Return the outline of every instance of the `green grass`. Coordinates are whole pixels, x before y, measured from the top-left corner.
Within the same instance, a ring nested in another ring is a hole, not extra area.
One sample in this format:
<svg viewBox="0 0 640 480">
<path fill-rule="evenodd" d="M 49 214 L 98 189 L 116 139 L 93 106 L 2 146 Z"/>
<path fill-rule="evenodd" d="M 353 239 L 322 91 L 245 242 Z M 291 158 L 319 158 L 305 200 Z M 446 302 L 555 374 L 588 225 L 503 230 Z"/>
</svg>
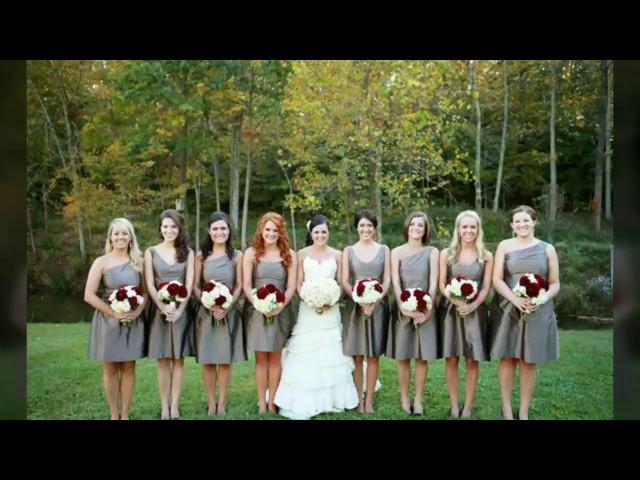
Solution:
<svg viewBox="0 0 640 480">
<path fill-rule="evenodd" d="M 86 355 L 90 323 L 67 324 L 28 324 L 28 372 L 27 415 L 29 419 L 109 419 L 108 409 L 102 387 L 102 364 L 88 359 Z M 613 330 L 585 331 L 570 331 L 560 330 L 561 360 L 540 366 L 530 416 L 535 419 L 613 419 Z M 376 395 L 376 414 L 364 417 L 354 412 L 318 415 L 316 419 L 445 419 L 450 408 L 444 372 L 444 360 L 430 362 L 427 385 L 424 399 L 425 413 L 424 417 L 407 417 L 400 409 L 395 361 L 382 356 L 380 380 L 384 386 Z M 234 365 L 226 419 L 282 419 L 275 415 L 258 416 L 253 357 L 249 362 Z M 137 379 L 131 412 L 133 419 L 159 419 L 160 407 L 156 381 L 156 362 L 144 359 L 137 362 Z M 497 376 L 497 360 L 482 364 L 473 415 L 474 419 L 501 419 L 501 408 Z M 185 377 L 180 412 L 184 419 L 206 419 L 206 395 L 202 381 L 201 368 L 192 357 L 185 360 Z M 514 392 L 514 411 L 518 409 L 519 389 L 517 385 Z M 461 399 L 464 391 L 464 368 L 461 361 Z"/>
<path fill-rule="evenodd" d="M 0 390 L 0 420 L 13 419 L 24 419 L 26 414 L 25 405 L 25 352 L 24 343 L 20 346 L 2 346 L 0 349 L 0 383 L 3 387 Z"/>
</svg>

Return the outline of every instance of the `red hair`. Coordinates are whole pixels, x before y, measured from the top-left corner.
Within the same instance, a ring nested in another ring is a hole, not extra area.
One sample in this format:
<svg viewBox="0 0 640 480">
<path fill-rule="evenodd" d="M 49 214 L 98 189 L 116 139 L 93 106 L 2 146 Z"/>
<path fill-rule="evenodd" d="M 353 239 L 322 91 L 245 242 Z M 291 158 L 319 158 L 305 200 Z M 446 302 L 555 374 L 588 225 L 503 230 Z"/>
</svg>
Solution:
<svg viewBox="0 0 640 480">
<path fill-rule="evenodd" d="M 286 222 L 282 216 L 274 212 L 267 212 L 262 216 L 258 222 L 255 234 L 252 241 L 252 245 L 255 250 L 255 257 L 256 261 L 265 254 L 265 246 L 262 234 L 266 224 L 269 221 L 273 222 L 276 226 L 279 235 L 277 244 L 280 251 L 280 255 L 283 261 L 285 268 L 289 267 L 292 261 L 290 251 L 290 246 L 286 228 Z"/>
</svg>

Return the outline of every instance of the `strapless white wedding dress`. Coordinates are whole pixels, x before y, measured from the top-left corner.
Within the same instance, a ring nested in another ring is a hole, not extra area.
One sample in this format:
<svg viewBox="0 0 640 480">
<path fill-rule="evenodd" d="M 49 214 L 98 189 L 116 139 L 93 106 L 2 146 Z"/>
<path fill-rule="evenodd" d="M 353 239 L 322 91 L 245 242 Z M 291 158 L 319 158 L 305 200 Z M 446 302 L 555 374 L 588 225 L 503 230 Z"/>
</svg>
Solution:
<svg viewBox="0 0 640 480">
<path fill-rule="evenodd" d="M 322 412 L 338 412 L 358 406 L 357 393 L 352 375 L 354 367 L 352 358 L 343 354 L 341 317 L 338 304 L 319 315 L 301 300 L 297 321 L 282 353 L 282 375 L 274 401 L 280 408 L 280 415 L 293 419 L 308 419 Z M 319 261 L 307 256 L 303 263 L 304 279 L 317 278 L 335 278 L 337 264 L 333 258 Z"/>
</svg>

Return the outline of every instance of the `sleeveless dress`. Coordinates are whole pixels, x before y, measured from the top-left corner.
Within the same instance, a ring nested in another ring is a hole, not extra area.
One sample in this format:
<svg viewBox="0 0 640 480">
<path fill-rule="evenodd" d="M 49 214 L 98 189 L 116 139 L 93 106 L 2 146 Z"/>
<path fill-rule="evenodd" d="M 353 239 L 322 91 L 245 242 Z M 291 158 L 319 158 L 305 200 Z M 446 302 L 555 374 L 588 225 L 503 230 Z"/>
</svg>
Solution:
<svg viewBox="0 0 640 480">
<path fill-rule="evenodd" d="M 525 323 L 521 313 L 512 303 L 497 293 L 492 303 L 490 327 L 491 331 L 491 356 L 517 358 L 533 364 L 545 363 L 559 359 L 559 338 L 553 300 L 549 300 L 546 304 L 539 306 L 536 312 L 529 314 Z M 521 276 L 526 273 L 536 273 L 548 280 L 548 261 L 546 251 L 547 242 L 539 241 L 537 244 L 505 254 L 504 269 L 504 282 L 512 289 Z"/>
<path fill-rule="evenodd" d="M 430 319 L 414 328 L 413 319 L 401 314 L 398 299 L 396 299 L 397 306 L 394 317 L 390 323 L 386 356 L 399 360 L 405 360 L 414 359 L 431 361 L 442 357 L 438 355 L 437 318 L 437 310 L 432 313 Z M 435 248 L 427 245 L 422 251 L 404 258 L 399 263 L 399 275 L 402 289 L 419 288 L 428 292 L 429 288 L 430 266 L 430 256 Z M 436 308 L 435 299 L 432 299 L 434 309 Z"/>
<path fill-rule="evenodd" d="M 283 352 L 282 361 L 282 375 L 274 401 L 280 408 L 280 415 L 293 419 L 306 419 L 323 412 L 338 412 L 356 407 L 359 403 L 352 375 L 354 366 L 352 358 L 343 354 L 342 337 L 342 325 L 338 304 L 321 314 L 317 314 L 315 310 L 301 301 L 296 324 Z M 335 258 L 319 261 L 307 256 L 303 262 L 305 280 L 313 278 L 335 278 L 337 266 Z"/>
<path fill-rule="evenodd" d="M 186 308 L 181 317 L 172 323 L 165 320 L 156 305 L 151 301 L 149 312 L 150 323 L 149 328 L 148 357 L 154 359 L 170 358 L 177 359 L 189 356 L 194 356 L 193 333 L 193 323 L 190 309 Z M 156 287 L 163 282 L 178 281 L 184 285 L 186 281 L 187 262 L 169 264 L 151 247 L 152 265 Z"/>
<path fill-rule="evenodd" d="M 121 325 L 117 318 L 108 316 L 96 309 L 92 321 L 88 350 L 88 357 L 94 360 L 113 362 L 133 361 L 145 357 L 145 329 L 143 315 L 129 325 Z M 131 262 L 124 264 L 112 267 L 103 272 L 101 288 L 98 292 L 98 296 L 108 303 L 108 297 L 115 290 L 127 285 L 141 287 L 142 275 L 132 267 Z"/>
<path fill-rule="evenodd" d="M 245 301 L 243 312 L 243 325 L 246 336 L 246 349 L 252 351 L 273 352 L 282 350 L 288 337 L 290 336 L 295 320 L 292 309 L 292 301 L 288 304 L 271 324 L 266 324 L 264 315 L 255 309 L 250 301 Z M 273 262 L 259 261 L 253 270 L 253 288 L 259 288 L 267 284 L 271 283 L 284 292 L 286 289 L 288 272 L 281 260 Z"/>
<path fill-rule="evenodd" d="M 477 361 L 488 361 L 490 348 L 489 339 L 489 329 L 488 306 L 483 303 L 471 314 L 463 317 L 458 312 L 456 307 L 443 295 L 439 306 L 440 334 L 440 348 L 443 357 L 461 357 L 470 358 Z M 460 275 L 476 282 L 481 290 L 484 277 L 485 266 L 476 260 L 469 265 L 464 265 L 457 262 L 447 267 L 447 280 Z"/>
<path fill-rule="evenodd" d="M 210 310 L 200 303 L 195 321 L 196 353 L 196 359 L 198 363 L 209 364 L 228 364 L 246 361 L 247 355 L 244 343 L 243 327 L 238 308 L 236 302 L 227 313 L 223 321 L 220 321 L 218 326 L 215 325 L 213 316 Z M 236 267 L 237 257 L 240 252 L 236 250 L 233 259 L 229 259 L 226 254 L 216 258 L 205 261 L 203 267 L 203 285 L 211 280 L 222 283 L 233 293 L 236 279 Z"/>
<path fill-rule="evenodd" d="M 348 296 L 343 318 L 343 330 L 344 354 L 352 356 L 356 355 L 377 356 L 385 353 L 387 344 L 387 335 L 389 320 L 388 296 L 385 296 L 369 319 L 365 320 L 362 307 Z M 384 275 L 385 257 L 385 247 L 381 245 L 375 257 L 370 262 L 363 262 L 357 258 L 352 246 L 348 247 L 349 276 L 348 283 L 353 286 L 358 281 L 365 278 L 377 278 L 381 283 Z"/>
</svg>

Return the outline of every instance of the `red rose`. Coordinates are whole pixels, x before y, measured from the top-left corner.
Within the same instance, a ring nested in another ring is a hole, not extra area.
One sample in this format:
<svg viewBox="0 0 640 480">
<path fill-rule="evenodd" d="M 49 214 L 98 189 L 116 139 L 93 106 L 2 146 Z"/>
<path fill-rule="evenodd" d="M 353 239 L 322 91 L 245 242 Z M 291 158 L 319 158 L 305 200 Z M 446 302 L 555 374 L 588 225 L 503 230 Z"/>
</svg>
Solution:
<svg viewBox="0 0 640 480">
<path fill-rule="evenodd" d="M 284 303 L 285 299 L 285 296 L 283 292 L 279 290 L 275 292 L 276 294 L 276 301 L 279 303 Z"/>
<path fill-rule="evenodd" d="M 374 289 L 380 293 L 384 292 L 383 291 L 383 290 L 382 286 L 378 283 L 377 283 L 375 284 L 374 285 Z"/>
<path fill-rule="evenodd" d="M 142 296 L 143 294 L 143 292 L 141 288 L 135 287 L 134 290 L 136 294 Z"/>
<path fill-rule="evenodd" d="M 548 290 L 548 283 L 545 278 L 538 274 L 534 274 L 536 280 L 542 289 Z"/>
<path fill-rule="evenodd" d="M 262 300 L 266 298 L 266 297 L 269 293 L 265 287 L 260 287 L 262 288 L 257 289 L 257 295 L 258 299 Z"/>
<path fill-rule="evenodd" d="M 540 290 L 540 286 L 536 283 L 530 283 L 526 288 L 526 292 L 528 296 L 532 298 L 537 297 L 537 294 L 538 296 Z"/>
<path fill-rule="evenodd" d="M 526 287 L 531 284 L 529 277 L 526 275 L 522 275 L 524 276 L 520 277 L 519 284 L 522 286 Z"/>
<path fill-rule="evenodd" d="M 163 282 L 158 285 L 158 290 L 161 290 L 164 286 L 168 285 L 168 282 Z"/>
<path fill-rule="evenodd" d="M 400 298 L 401 302 L 405 302 L 411 297 L 411 293 L 407 290 L 403 290 L 400 296 Z"/>
<path fill-rule="evenodd" d="M 226 298 L 222 295 L 220 295 L 215 301 L 215 305 L 221 306 L 226 302 Z"/>
<path fill-rule="evenodd" d="M 359 283 L 358 284 L 356 290 L 357 296 L 360 297 L 363 295 L 365 288 L 364 284 L 361 282 Z"/>
<path fill-rule="evenodd" d="M 127 297 L 127 293 L 125 288 L 122 288 L 118 290 L 116 294 L 116 298 L 118 301 L 122 301 L 126 299 Z"/>
<path fill-rule="evenodd" d="M 137 297 L 128 297 L 128 300 L 130 305 L 132 309 L 135 309 L 138 305 Z"/>
<path fill-rule="evenodd" d="M 270 283 L 264 286 L 269 294 L 271 293 L 275 293 L 278 290 L 276 286 Z"/>
<path fill-rule="evenodd" d="M 417 303 L 417 310 L 420 311 L 424 312 L 426 310 L 427 306 L 427 302 L 423 299 L 419 299 Z"/>
<path fill-rule="evenodd" d="M 458 280 L 460 282 L 464 280 L 465 280 L 467 279 L 463 276 L 459 275 L 457 277 L 456 275 L 456 280 Z"/>
<path fill-rule="evenodd" d="M 213 282 L 207 282 L 204 287 L 203 289 L 205 292 L 209 292 L 211 291 L 215 288 Z"/>
<path fill-rule="evenodd" d="M 422 300 L 427 293 L 427 292 L 424 291 L 420 289 L 416 289 L 414 292 L 414 296 L 415 296 L 417 300 Z"/>
<path fill-rule="evenodd" d="M 167 288 L 168 293 L 172 296 L 175 296 L 179 295 L 180 291 L 180 287 L 178 284 L 174 283 L 170 283 Z"/>
<path fill-rule="evenodd" d="M 464 283 L 461 287 L 461 289 L 462 295 L 466 297 L 472 294 L 474 290 L 472 285 L 468 283 Z"/>
<path fill-rule="evenodd" d="M 188 292 L 187 288 L 183 285 L 179 287 L 179 296 L 185 298 L 188 296 Z"/>
</svg>

